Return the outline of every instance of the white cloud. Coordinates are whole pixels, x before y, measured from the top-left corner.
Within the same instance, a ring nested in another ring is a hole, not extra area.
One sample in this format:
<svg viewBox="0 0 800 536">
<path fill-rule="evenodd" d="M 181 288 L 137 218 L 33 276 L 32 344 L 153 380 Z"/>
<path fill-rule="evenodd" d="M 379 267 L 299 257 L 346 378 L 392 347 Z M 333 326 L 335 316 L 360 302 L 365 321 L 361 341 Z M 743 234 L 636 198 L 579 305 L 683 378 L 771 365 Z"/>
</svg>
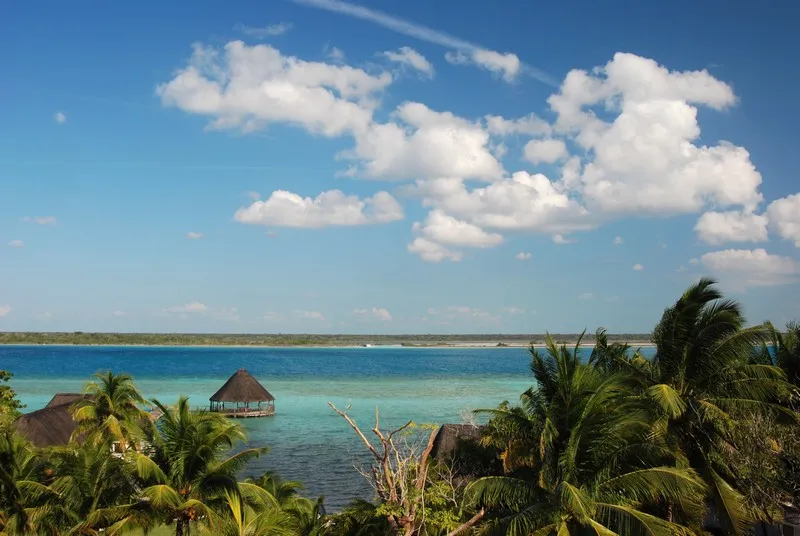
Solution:
<svg viewBox="0 0 800 536">
<path fill-rule="evenodd" d="M 593 293 L 589 292 L 581 293 L 578 297 L 579 300 L 592 300 L 594 297 Z"/>
<path fill-rule="evenodd" d="M 437 243 L 421 237 L 417 237 L 407 246 L 407 250 L 411 253 L 418 255 L 422 260 L 437 263 L 446 260 L 454 262 L 459 262 L 463 257 L 463 253 L 451 250 Z"/>
<path fill-rule="evenodd" d="M 308 228 L 319 228 L 329 226 L 348 226 L 386 223 L 404 219 L 403 210 L 394 197 L 383 191 L 363 200 L 353 195 L 349 196 L 338 190 L 332 190 L 320 193 L 316 198 L 304 197 L 294 193 L 282 190 L 276 190 L 264 201 L 255 201 L 249 206 L 238 209 L 234 217 L 239 223 Z"/>
<path fill-rule="evenodd" d="M 769 220 L 770 227 L 776 231 L 781 238 L 788 240 L 793 241 L 796 247 L 800 247 L 800 194 L 795 194 L 773 201 L 768 207 L 766 213 Z"/>
<path fill-rule="evenodd" d="M 574 240 L 572 240 L 566 237 L 561 234 L 555 234 L 551 237 L 553 242 L 554 243 L 558 245 L 564 245 L 574 243 Z"/>
<path fill-rule="evenodd" d="M 795 282 L 800 271 L 800 263 L 788 257 L 768 253 L 762 248 L 751 250 L 742 250 L 732 249 L 704 254 L 700 259 L 703 265 L 719 278 L 722 283 L 738 289 L 745 289 L 749 287 L 766 286 L 785 284 Z"/>
<path fill-rule="evenodd" d="M 11 306 L 5 305 L 0 305 L 0 318 L 4 317 L 8 315 L 9 315 L 12 310 Z"/>
<path fill-rule="evenodd" d="M 355 309 L 352 313 L 358 316 L 371 316 L 379 320 L 384 321 L 392 321 L 392 316 L 386 308 L 381 308 L 373 307 L 370 309 Z"/>
<path fill-rule="evenodd" d="M 198 302 L 191 302 L 184 305 L 174 306 L 164 309 L 164 312 L 169 313 L 179 314 L 192 313 L 204 313 L 210 310 L 205 304 Z"/>
<path fill-rule="evenodd" d="M 65 114 L 63 112 L 59 111 L 54 114 L 54 121 L 58 124 L 64 124 L 67 122 L 67 118 Z"/>
<path fill-rule="evenodd" d="M 449 216 L 439 210 L 433 210 L 428 215 L 423 225 L 415 222 L 413 230 L 428 240 L 450 246 L 483 248 L 495 246 L 503 242 L 503 237 L 495 233 L 489 233 L 476 226 Z"/>
<path fill-rule="evenodd" d="M 523 230 L 557 234 L 594 228 L 594 223 L 589 217 L 589 213 L 582 206 L 563 191 L 560 186 L 541 174 L 531 174 L 521 171 L 513 174 L 510 178 L 497 181 L 487 186 L 468 190 L 463 180 L 456 179 L 441 179 L 418 182 L 411 192 L 422 197 L 424 205 L 438 208 L 450 215 L 483 228 L 502 230 Z"/>
<path fill-rule="evenodd" d="M 294 0 L 297 4 L 305 5 L 368 21 L 404 35 L 442 46 L 456 51 L 456 55 L 448 54 L 448 61 L 456 63 L 472 63 L 498 74 L 508 81 L 514 80 L 522 71 L 545 83 L 554 85 L 551 77 L 540 70 L 529 66 L 523 66 L 518 57 L 512 53 L 501 53 L 489 50 L 464 40 L 410 21 L 405 20 L 376 10 L 338 0 Z"/>
<path fill-rule="evenodd" d="M 282 22 L 279 23 L 262 27 L 254 27 L 248 26 L 242 23 L 237 23 L 234 27 L 235 30 L 245 35 L 258 39 L 262 39 L 273 36 L 277 36 L 285 34 L 293 28 L 293 24 Z"/>
<path fill-rule="evenodd" d="M 203 233 L 197 232 L 188 232 L 186 235 L 187 238 L 191 240 L 196 240 L 204 237 Z"/>
<path fill-rule="evenodd" d="M 699 239 L 708 244 L 717 245 L 729 242 L 765 242 L 768 238 L 767 228 L 768 218 L 763 215 L 759 215 L 749 212 L 727 211 L 729 212 L 706 212 L 699 219 L 694 229 Z"/>
<path fill-rule="evenodd" d="M 57 221 L 56 217 L 52 216 L 37 216 L 33 217 L 26 217 L 22 219 L 26 222 L 33 223 L 39 225 L 56 225 Z"/>
<path fill-rule="evenodd" d="M 117 317 L 122 317 L 126 315 L 125 311 L 117 310 L 112 313 L 112 316 Z"/>
<path fill-rule="evenodd" d="M 268 311 L 262 316 L 262 320 L 266 321 L 267 322 L 274 322 L 279 320 L 282 319 L 282 315 L 280 313 L 272 311 Z"/>
<path fill-rule="evenodd" d="M 616 236 L 613 241 L 613 244 L 616 245 L 622 245 L 623 243 L 624 242 L 622 237 L 620 236 Z"/>
<path fill-rule="evenodd" d="M 9 242 L 9 246 L 13 248 L 23 248 L 25 244 L 22 240 L 14 239 L 16 240 L 12 240 Z"/>
<path fill-rule="evenodd" d="M 588 208 L 611 213 L 672 214 L 696 212 L 710 204 L 719 207 L 739 206 L 748 210 L 754 209 L 763 198 L 758 190 L 762 177 L 755 169 L 746 150 L 723 141 L 713 146 L 695 145 L 700 133 L 695 105 L 703 105 L 719 110 L 735 105 L 736 98 L 731 88 L 705 71 L 671 72 L 651 60 L 630 54 L 617 53 L 606 65 L 593 71 L 572 70 L 566 77 L 559 92 L 549 98 L 550 107 L 557 115 L 556 130 L 573 137 L 576 143 L 591 155 L 574 181 Z M 599 114 L 617 113 L 616 117 L 610 124 L 599 118 Z"/>
<path fill-rule="evenodd" d="M 511 307 L 507 307 L 503 310 L 506 312 L 513 315 L 519 314 L 523 314 L 525 311 L 524 309 L 517 307 L 513 306 Z"/>
<path fill-rule="evenodd" d="M 483 68 L 501 77 L 507 82 L 513 82 L 521 72 L 522 64 L 518 57 L 512 53 L 503 53 L 482 49 L 475 49 L 470 51 L 450 51 L 445 54 L 445 60 L 454 65 L 468 65 L 473 64 Z"/>
<path fill-rule="evenodd" d="M 488 115 L 484 117 L 486 128 L 490 134 L 503 136 L 516 135 L 522 134 L 532 136 L 537 136 L 549 134 L 552 130 L 550 124 L 540 118 L 535 114 L 531 113 L 529 115 L 515 119 L 506 119 L 501 116 Z"/>
<path fill-rule="evenodd" d="M 696 258 L 693 258 L 689 259 L 688 263 L 692 265 L 696 265 L 700 263 L 700 259 Z"/>
<path fill-rule="evenodd" d="M 373 109 L 377 102 L 375 97 L 392 82 L 390 73 L 371 75 L 361 69 L 318 62 L 307 62 L 294 57 L 283 56 L 277 49 L 265 44 L 249 46 L 240 41 L 231 41 L 222 50 L 196 44 L 187 66 L 177 72 L 173 79 L 157 87 L 157 92 L 164 106 L 173 106 L 188 112 L 208 116 L 212 119 L 208 127 L 218 129 L 238 129 L 247 132 L 260 129 L 273 122 L 281 122 L 301 126 L 310 132 L 330 136 L 364 131 L 371 122 Z"/>
<path fill-rule="evenodd" d="M 398 122 L 374 123 L 364 132 L 356 135 L 356 145 L 353 150 L 342 153 L 343 157 L 362 161 L 361 166 L 351 169 L 350 174 L 364 173 L 367 177 L 410 179 L 456 177 L 492 180 L 500 179 L 506 173 L 491 150 L 489 133 L 478 123 L 472 122 L 447 112 L 437 112 L 420 103 L 406 102 L 399 106 L 392 116 Z"/>
<path fill-rule="evenodd" d="M 633 265 L 633 270 L 636 271 L 642 271 L 646 268 L 641 264 L 638 264 L 638 263 Z"/>
<path fill-rule="evenodd" d="M 516 254 L 515 258 L 518 260 L 528 260 L 532 258 L 532 254 L 528 252 L 520 252 Z"/>
<path fill-rule="evenodd" d="M 542 140 L 532 140 L 527 143 L 524 148 L 524 158 L 534 164 L 551 164 L 566 159 L 569 155 L 565 144 L 562 140 L 556 139 L 546 139 Z"/>
<path fill-rule="evenodd" d="M 298 310 L 293 312 L 298 318 L 309 320 L 324 321 L 326 320 L 324 316 L 321 312 L 317 311 L 303 310 Z"/>
<path fill-rule="evenodd" d="M 397 51 L 387 51 L 382 54 L 391 61 L 409 66 L 418 71 L 429 78 L 433 77 L 434 71 L 433 65 L 420 53 L 408 46 L 403 46 Z"/>
</svg>

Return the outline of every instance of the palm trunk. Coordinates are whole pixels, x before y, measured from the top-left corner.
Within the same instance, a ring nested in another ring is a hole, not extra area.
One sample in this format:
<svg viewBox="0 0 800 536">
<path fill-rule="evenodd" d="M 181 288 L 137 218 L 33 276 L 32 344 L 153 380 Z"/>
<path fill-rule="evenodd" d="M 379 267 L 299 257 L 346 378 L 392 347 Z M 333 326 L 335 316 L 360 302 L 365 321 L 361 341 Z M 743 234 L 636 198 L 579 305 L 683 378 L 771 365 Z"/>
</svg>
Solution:
<svg viewBox="0 0 800 536">
<path fill-rule="evenodd" d="M 176 519 L 176 527 L 175 536 L 184 536 L 184 522 L 182 519 L 178 519 L 177 521 Z"/>
</svg>

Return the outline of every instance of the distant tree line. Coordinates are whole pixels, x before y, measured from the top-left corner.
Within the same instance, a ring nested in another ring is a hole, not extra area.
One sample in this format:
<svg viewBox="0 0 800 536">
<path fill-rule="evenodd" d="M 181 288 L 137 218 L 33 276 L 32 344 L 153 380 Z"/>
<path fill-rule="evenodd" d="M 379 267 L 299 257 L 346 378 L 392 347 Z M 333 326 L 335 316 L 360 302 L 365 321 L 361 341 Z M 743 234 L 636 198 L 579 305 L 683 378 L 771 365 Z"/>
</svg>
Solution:
<svg viewBox="0 0 800 536">
<path fill-rule="evenodd" d="M 424 346 L 456 344 L 462 342 L 495 344 L 501 346 L 510 344 L 543 344 L 547 339 L 547 334 L 454 334 L 448 335 L 426 334 L 390 335 L 306 334 L 199 334 L 177 333 L 96 333 L 78 331 L 74 332 L 0 332 L 0 345 L 18 344 L 31 345 L 61 344 L 66 345 L 152 345 L 175 346 L 224 346 L 228 345 L 247 346 L 353 346 L 365 344 L 413 346 Z M 650 341 L 650 334 L 609 334 L 607 339 L 613 342 L 646 343 Z M 581 334 L 551 334 L 552 338 L 560 344 L 571 344 L 577 341 Z M 590 344 L 594 342 L 593 335 L 586 335 L 584 342 Z"/>
</svg>

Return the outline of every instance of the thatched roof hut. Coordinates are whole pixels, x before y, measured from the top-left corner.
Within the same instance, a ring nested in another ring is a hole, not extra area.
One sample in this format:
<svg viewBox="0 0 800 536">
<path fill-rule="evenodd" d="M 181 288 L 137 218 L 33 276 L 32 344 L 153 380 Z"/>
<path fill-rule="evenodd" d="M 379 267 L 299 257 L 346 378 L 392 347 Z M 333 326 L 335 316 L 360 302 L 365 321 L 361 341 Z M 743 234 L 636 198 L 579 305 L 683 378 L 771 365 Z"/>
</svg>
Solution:
<svg viewBox="0 0 800 536">
<path fill-rule="evenodd" d="M 265 416 L 274 414 L 274 396 L 268 391 L 245 369 L 238 369 L 215 394 L 210 397 L 210 410 L 224 413 L 229 416 L 236 417 Z"/>
<path fill-rule="evenodd" d="M 57 393 L 44 408 L 20 416 L 15 422 L 15 427 L 17 432 L 37 447 L 44 447 L 58 445 L 67 445 L 76 427 L 75 423 L 70 412 L 70 408 L 74 403 L 87 397 L 88 395 L 77 393 Z"/>
</svg>

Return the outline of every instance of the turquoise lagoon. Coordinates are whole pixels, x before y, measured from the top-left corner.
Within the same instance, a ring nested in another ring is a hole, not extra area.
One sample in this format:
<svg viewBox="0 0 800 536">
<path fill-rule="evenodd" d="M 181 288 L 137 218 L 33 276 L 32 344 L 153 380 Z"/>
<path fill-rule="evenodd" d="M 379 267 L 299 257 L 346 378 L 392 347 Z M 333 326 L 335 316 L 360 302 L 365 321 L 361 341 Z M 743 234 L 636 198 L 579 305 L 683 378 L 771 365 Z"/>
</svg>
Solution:
<svg viewBox="0 0 800 536">
<path fill-rule="evenodd" d="M 324 495 L 328 509 L 337 510 L 355 497 L 370 498 L 370 488 L 354 467 L 366 461 L 364 447 L 344 420 L 327 406 L 329 400 L 341 408 L 351 405 L 350 413 L 366 431 L 373 427 L 376 407 L 380 410 L 382 427 L 397 426 L 411 419 L 420 424 L 462 423 L 472 409 L 493 407 L 504 400 L 514 401 L 532 382 L 529 367 L 529 354 L 525 348 L 411 348 L 389 347 L 353 348 L 103 347 L 55 346 L 0 346 L 0 368 L 14 372 L 12 385 L 29 411 L 43 407 L 56 392 L 78 392 L 96 371 L 130 372 L 143 395 L 170 404 L 181 395 L 188 395 L 193 406 L 207 406 L 210 397 L 237 368 L 246 368 L 276 397 L 276 416 L 239 421 L 247 428 L 249 445 L 270 447 L 270 452 L 247 467 L 248 475 L 271 470 L 286 478 L 304 481 L 308 496 Z"/>
</svg>

